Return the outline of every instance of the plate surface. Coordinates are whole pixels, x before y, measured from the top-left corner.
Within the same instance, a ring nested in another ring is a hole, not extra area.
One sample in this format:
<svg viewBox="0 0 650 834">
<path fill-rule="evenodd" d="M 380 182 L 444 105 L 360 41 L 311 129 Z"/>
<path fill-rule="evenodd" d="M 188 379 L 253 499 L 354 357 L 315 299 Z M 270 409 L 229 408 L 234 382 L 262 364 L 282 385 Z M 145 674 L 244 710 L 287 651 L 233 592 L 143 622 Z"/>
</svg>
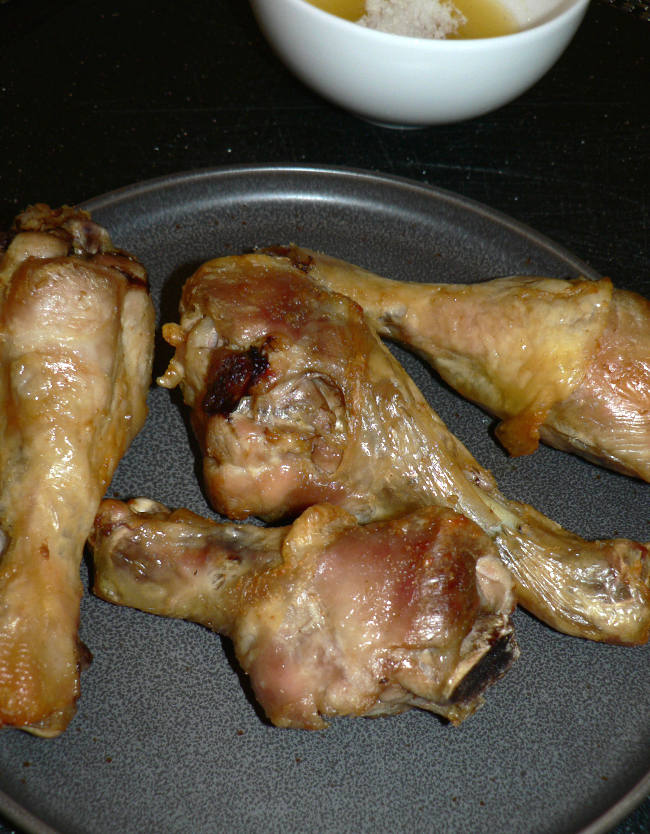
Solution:
<svg viewBox="0 0 650 834">
<path fill-rule="evenodd" d="M 607 830 L 650 790 L 650 647 L 624 648 L 599 645 L 556 634 L 521 611 L 515 614 L 522 659 L 487 695 L 486 705 L 457 729 L 422 711 L 378 720 L 338 719 L 324 732 L 278 730 L 266 724 L 242 686 L 227 642 L 195 625 L 114 607 L 85 593 L 80 634 L 95 656 L 84 676 L 78 714 L 62 738 L 46 742 L 18 732 L 3 733 L 0 748 L 0 809 L 30 832 L 114 832 L 315 831 L 503 832 L 529 834 Z M 476 203 L 413 182 L 345 169 L 249 167 L 195 172 L 140 184 L 91 200 L 86 206 L 111 232 L 116 243 L 138 255 L 148 268 L 160 321 L 176 320 L 181 284 L 203 260 L 259 246 L 290 241 L 342 257 L 392 278 L 473 282 L 502 274 L 595 275 L 581 262 L 540 235 Z M 448 425 L 495 475 L 505 495 L 531 504 L 583 536 L 649 539 L 648 485 L 618 476 L 546 447 L 530 457 L 511 461 L 493 441 L 490 418 L 445 388 L 416 358 L 394 350 Z M 109 493 L 119 497 L 142 495 L 210 515 L 197 478 L 196 459 L 180 399 L 152 385 L 149 420 L 118 469 Z M 155 373 L 163 372 L 171 352 L 159 339 Z"/>
</svg>

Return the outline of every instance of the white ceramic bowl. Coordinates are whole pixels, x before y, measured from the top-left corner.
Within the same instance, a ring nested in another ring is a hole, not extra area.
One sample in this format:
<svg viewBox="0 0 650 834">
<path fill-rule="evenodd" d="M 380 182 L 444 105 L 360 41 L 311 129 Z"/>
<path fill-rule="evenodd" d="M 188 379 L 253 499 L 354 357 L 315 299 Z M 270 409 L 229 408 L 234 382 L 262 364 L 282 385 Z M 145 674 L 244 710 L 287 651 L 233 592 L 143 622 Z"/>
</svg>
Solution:
<svg viewBox="0 0 650 834">
<path fill-rule="evenodd" d="M 505 0 L 504 4 L 520 25 L 520 31 L 506 36 L 468 40 L 433 40 L 407 37 L 371 30 L 323 11 L 302 0 L 250 0 L 253 11 L 266 38 L 283 61 L 302 81 L 327 99 L 365 119 L 393 126 L 424 126 L 458 121 L 478 116 L 495 109 L 514 99 L 540 79 L 564 51 L 584 16 L 589 0 Z"/>
</svg>

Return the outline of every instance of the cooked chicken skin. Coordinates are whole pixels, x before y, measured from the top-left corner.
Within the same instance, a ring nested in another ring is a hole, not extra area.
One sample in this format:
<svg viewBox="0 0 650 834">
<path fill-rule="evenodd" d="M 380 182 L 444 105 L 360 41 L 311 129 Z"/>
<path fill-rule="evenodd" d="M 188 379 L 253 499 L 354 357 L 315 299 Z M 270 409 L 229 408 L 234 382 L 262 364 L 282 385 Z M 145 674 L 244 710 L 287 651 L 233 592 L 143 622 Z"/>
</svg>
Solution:
<svg viewBox="0 0 650 834">
<path fill-rule="evenodd" d="M 82 591 L 79 569 L 84 545 L 100 501 L 115 468 L 146 416 L 146 394 L 150 384 L 154 319 L 145 270 L 134 258 L 113 248 L 107 232 L 92 222 L 86 213 L 67 208 L 56 211 L 37 204 L 17 218 L 11 241 L 0 263 L 0 726 L 20 727 L 40 736 L 57 736 L 72 718 L 80 689 L 80 667 L 86 654 L 78 639 L 79 608 Z"/>
<path fill-rule="evenodd" d="M 502 420 L 496 434 L 512 456 L 532 453 L 540 440 L 622 473 L 650 481 L 650 302 L 636 293 L 614 289 L 608 279 L 593 281 L 582 278 L 569 280 L 517 276 L 468 285 L 407 283 L 390 280 L 326 255 L 292 246 L 275 248 L 275 253 L 289 260 L 326 288 L 346 294 L 360 304 L 377 332 L 413 349 L 426 359 L 449 385 Z"/>
<path fill-rule="evenodd" d="M 163 335 L 176 351 L 160 384 L 169 388 L 180 384 L 204 458 L 205 487 L 216 510 L 236 520 L 254 516 L 271 521 L 295 516 L 314 503 L 329 503 L 344 507 L 362 522 L 392 517 L 429 504 L 442 504 L 474 520 L 495 542 L 502 560 L 514 577 L 518 602 L 545 622 L 566 633 L 609 642 L 636 643 L 646 642 L 650 629 L 650 562 L 647 545 L 625 540 L 588 542 L 566 531 L 528 506 L 507 500 L 499 491 L 492 477 L 447 428 L 366 321 L 357 303 L 321 287 L 286 260 L 256 254 L 208 261 L 186 282 L 180 303 L 181 323 L 164 325 Z"/>
<path fill-rule="evenodd" d="M 160 615 L 192 620 L 230 637 L 257 698 L 270 720 L 277 726 L 310 729 L 325 728 L 327 719 L 336 716 L 371 716 L 399 713 L 413 706 L 432 711 L 458 724 L 484 702 L 481 693 L 506 671 L 518 654 L 510 617 L 514 604 L 512 581 L 489 538 L 471 521 L 445 508 L 429 507 L 398 519 L 361 526 L 342 508 L 322 505 L 309 508 L 289 527 L 273 528 L 212 522 L 185 510 L 173 512 L 146 498 L 128 502 L 103 501 L 90 539 L 95 565 L 95 593 L 104 599 Z"/>
</svg>

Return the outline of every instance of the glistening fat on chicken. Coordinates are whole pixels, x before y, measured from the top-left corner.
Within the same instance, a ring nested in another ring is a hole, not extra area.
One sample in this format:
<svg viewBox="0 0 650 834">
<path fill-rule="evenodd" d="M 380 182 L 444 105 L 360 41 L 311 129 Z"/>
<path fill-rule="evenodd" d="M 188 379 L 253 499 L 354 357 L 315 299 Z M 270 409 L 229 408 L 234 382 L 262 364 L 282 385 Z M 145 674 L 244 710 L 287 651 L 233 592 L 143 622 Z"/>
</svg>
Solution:
<svg viewBox="0 0 650 834">
<path fill-rule="evenodd" d="M 113 247 L 109 234 L 81 211 L 36 205 L 17 217 L 0 265 L 0 727 L 19 727 L 41 736 L 57 736 L 70 722 L 80 690 L 80 668 L 88 654 L 77 638 L 82 589 L 79 570 L 84 545 L 101 499 L 119 461 L 145 420 L 153 352 L 154 314 L 144 267 L 133 257 Z"/>
<path fill-rule="evenodd" d="M 326 288 L 346 294 L 360 304 L 376 332 L 415 350 L 429 362 L 449 385 L 502 420 L 496 432 L 505 448 L 513 455 L 532 453 L 540 440 L 622 473 L 650 481 L 650 302 L 636 293 L 614 288 L 608 279 L 594 281 L 583 278 L 565 280 L 545 277 L 515 276 L 470 284 L 411 283 L 389 280 L 329 255 L 286 245 L 270 250 L 279 257 L 284 257 Z"/>
<path fill-rule="evenodd" d="M 360 526 L 350 513 L 337 506 L 311 506 L 289 527 L 264 528 L 251 524 L 216 523 L 184 510 L 172 512 L 147 498 L 128 502 L 103 501 L 90 540 L 95 564 L 95 594 L 109 601 L 165 616 L 193 620 L 232 638 L 238 660 L 248 675 L 257 699 L 274 725 L 319 730 L 334 716 L 374 716 L 398 713 L 413 707 L 433 711 L 458 724 L 481 705 L 485 689 L 504 674 L 518 654 L 510 616 L 514 606 L 513 583 L 489 538 L 473 522 L 443 507 L 428 507 L 396 519 Z"/>
<path fill-rule="evenodd" d="M 345 296 L 327 290 L 286 259 L 256 254 L 207 261 L 185 284 L 180 304 L 180 324 L 165 324 L 163 335 L 176 351 L 160 384 L 170 388 L 180 384 L 202 452 L 205 486 L 215 510 L 236 520 L 254 516 L 270 521 L 295 516 L 314 503 L 328 503 L 343 507 L 362 522 L 388 518 L 431 504 L 442 504 L 471 518 L 494 540 L 503 563 L 515 579 L 518 602 L 546 623 L 565 633 L 602 641 L 631 644 L 646 642 L 650 629 L 650 563 L 648 545 L 627 540 L 587 541 L 565 530 L 529 506 L 504 498 L 492 477 L 447 428 L 367 322 L 359 305 Z"/>
</svg>

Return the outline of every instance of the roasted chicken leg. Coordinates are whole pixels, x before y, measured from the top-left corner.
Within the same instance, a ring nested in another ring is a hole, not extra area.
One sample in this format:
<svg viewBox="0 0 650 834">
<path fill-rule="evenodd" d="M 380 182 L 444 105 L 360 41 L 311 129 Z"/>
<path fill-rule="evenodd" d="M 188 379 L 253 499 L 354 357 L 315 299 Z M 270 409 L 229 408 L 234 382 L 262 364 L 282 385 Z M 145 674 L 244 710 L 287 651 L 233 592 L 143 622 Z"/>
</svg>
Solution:
<svg viewBox="0 0 650 834">
<path fill-rule="evenodd" d="M 582 278 L 569 280 L 522 276 L 503 278 L 470 285 L 407 283 L 386 279 L 340 260 L 299 247 L 279 247 L 274 250 L 328 289 L 345 294 L 358 302 L 379 334 L 404 344 L 421 354 L 449 385 L 502 420 L 496 434 L 511 455 L 534 452 L 540 440 L 622 473 L 650 481 L 650 302 L 636 293 L 615 289 L 608 279 L 593 281 Z"/>
<path fill-rule="evenodd" d="M 80 690 L 80 667 L 85 653 L 77 637 L 82 589 L 79 570 L 84 544 L 103 494 L 126 447 L 144 422 L 152 359 L 154 319 L 145 270 L 134 258 L 113 248 L 108 232 L 92 222 L 86 213 L 67 208 L 56 211 L 37 204 L 17 218 L 12 239 L 0 263 L 0 726 L 20 727 L 40 736 L 58 736 L 72 717 Z"/>
<path fill-rule="evenodd" d="M 482 703 L 482 692 L 506 671 L 518 653 L 510 617 L 514 604 L 512 581 L 489 538 L 474 523 L 447 509 L 432 506 L 395 520 L 359 526 L 353 516 L 337 506 L 313 506 L 288 527 L 277 528 L 215 523 L 183 510 L 173 512 L 145 498 L 126 503 L 103 501 L 90 539 L 95 565 L 95 593 L 107 600 L 165 616 L 192 620 L 230 637 L 259 702 L 274 725 L 320 730 L 331 716 L 372 716 L 398 713 L 413 706 L 433 711 L 458 724 Z"/>
<path fill-rule="evenodd" d="M 564 632 L 597 640 L 625 643 L 646 642 L 650 628 L 650 561 L 647 545 L 624 540 L 588 542 L 568 532 L 528 506 L 505 499 L 491 476 L 450 432 L 364 318 L 361 308 L 347 297 L 326 290 L 286 260 L 255 254 L 218 259 L 205 264 L 185 283 L 180 304 L 181 324 L 165 324 L 163 334 L 176 352 L 159 384 L 170 388 L 180 383 L 202 451 L 206 490 L 216 510 L 236 520 L 254 516 L 271 521 L 294 516 L 314 503 L 329 503 L 344 507 L 362 522 L 391 517 L 429 504 L 442 504 L 471 518 L 494 539 L 502 560 L 515 579 L 518 601 L 543 621 Z"/>
</svg>

